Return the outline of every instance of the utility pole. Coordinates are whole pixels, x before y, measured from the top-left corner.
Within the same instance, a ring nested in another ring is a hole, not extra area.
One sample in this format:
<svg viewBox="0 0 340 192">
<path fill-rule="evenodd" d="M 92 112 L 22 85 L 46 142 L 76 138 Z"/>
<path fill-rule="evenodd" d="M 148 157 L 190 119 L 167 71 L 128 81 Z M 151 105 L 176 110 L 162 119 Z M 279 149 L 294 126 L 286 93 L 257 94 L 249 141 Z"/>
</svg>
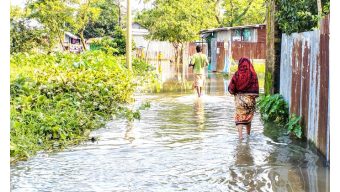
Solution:
<svg viewBox="0 0 340 192">
<path fill-rule="evenodd" d="M 127 0 L 127 31 L 126 48 L 126 63 L 129 70 L 132 70 L 132 60 L 131 56 L 132 50 L 132 32 L 131 28 L 132 26 L 131 9 L 131 0 Z"/>
</svg>

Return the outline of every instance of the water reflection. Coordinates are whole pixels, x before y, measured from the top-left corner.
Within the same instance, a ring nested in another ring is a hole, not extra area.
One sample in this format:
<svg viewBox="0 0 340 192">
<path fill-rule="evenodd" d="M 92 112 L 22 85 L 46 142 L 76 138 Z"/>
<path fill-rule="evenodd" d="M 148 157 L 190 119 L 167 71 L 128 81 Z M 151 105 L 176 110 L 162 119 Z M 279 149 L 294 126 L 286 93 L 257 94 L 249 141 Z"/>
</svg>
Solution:
<svg viewBox="0 0 340 192">
<path fill-rule="evenodd" d="M 204 115 L 204 104 L 202 99 L 201 98 L 197 98 L 194 103 L 194 108 L 195 116 L 197 120 L 197 122 L 198 130 L 201 131 L 204 129 L 205 116 Z"/>
<path fill-rule="evenodd" d="M 254 166 L 254 158 L 249 144 L 249 140 L 247 140 L 246 143 L 239 141 L 235 150 L 235 159 L 234 168 L 231 168 L 230 173 L 233 182 L 231 182 L 230 188 L 236 190 L 238 189 L 242 191 L 255 191 L 256 187 L 256 180 L 255 182 L 256 177 L 255 175 L 256 171 L 253 166 Z"/>
<path fill-rule="evenodd" d="M 26 162 L 21 162 L 11 168 L 11 188 L 12 192 L 23 191 L 98 191 L 102 192 L 123 191 L 238 191 L 292 191 L 325 192 L 329 191 L 329 168 L 323 166 L 321 157 L 308 146 L 293 142 L 287 137 L 274 133 L 276 129 L 264 129 L 257 112 L 253 121 L 253 135 L 240 142 L 233 122 L 234 108 L 233 97 L 226 93 L 227 81 L 221 76 L 211 75 L 206 90 L 206 95 L 199 99 L 193 91 L 189 93 L 165 93 L 146 96 L 140 96 L 140 100 L 151 97 L 151 108 L 145 111 L 141 111 L 141 120 L 133 122 L 120 121 L 116 120 L 111 122 L 104 128 L 94 131 L 95 135 L 99 137 L 99 141 L 94 143 L 89 142 L 62 152 L 45 156 L 37 156 Z"/>
<path fill-rule="evenodd" d="M 125 139 L 129 141 L 129 143 L 132 143 L 135 139 L 134 133 L 133 130 L 134 126 L 132 122 L 127 122 L 125 135 L 124 136 Z"/>
</svg>

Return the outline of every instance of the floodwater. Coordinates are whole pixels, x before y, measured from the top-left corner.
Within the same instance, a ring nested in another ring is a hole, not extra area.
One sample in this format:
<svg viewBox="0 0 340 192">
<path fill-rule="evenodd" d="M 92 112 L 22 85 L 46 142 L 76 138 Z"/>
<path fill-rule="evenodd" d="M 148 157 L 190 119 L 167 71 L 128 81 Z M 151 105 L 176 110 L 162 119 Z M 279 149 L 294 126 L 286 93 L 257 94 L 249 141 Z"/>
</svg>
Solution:
<svg viewBox="0 0 340 192">
<path fill-rule="evenodd" d="M 194 92 L 180 93 L 162 93 L 137 96 L 137 102 L 150 101 L 152 108 L 142 111 L 141 120 L 131 123 L 121 120 L 115 120 L 109 123 L 105 127 L 92 132 L 92 136 L 99 137 L 97 142 L 86 142 L 78 146 L 56 153 L 40 153 L 27 161 L 11 166 L 11 191 L 16 192 L 40 191 L 73 192 L 93 192 L 131 191 L 135 192 L 200 191 L 212 192 L 217 191 L 294 191 L 329 192 L 329 167 L 324 166 L 324 159 L 317 154 L 314 149 L 303 142 L 296 142 L 283 135 L 278 134 L 275 127 L 269 125 L 264 128 L 257 112 L 254 118 L 251 135 L 240 141 L 233 120 L 234 108 L 233 97 L 226 93 L 228 81 L 210 74 L 204 96 L 199 100 Z"/>
</svg>

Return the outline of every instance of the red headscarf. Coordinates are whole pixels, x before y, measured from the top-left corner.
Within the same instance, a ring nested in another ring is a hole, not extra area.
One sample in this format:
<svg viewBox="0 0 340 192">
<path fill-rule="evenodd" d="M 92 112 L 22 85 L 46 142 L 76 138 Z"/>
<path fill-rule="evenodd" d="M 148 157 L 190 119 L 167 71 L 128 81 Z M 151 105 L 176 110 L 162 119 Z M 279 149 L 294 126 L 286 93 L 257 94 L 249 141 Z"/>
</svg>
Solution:
<svg viewBox="0 0 340 192">
<path fill-rule="evenodd" d="M 253 67 L 253 66 L 248 58 L 241 58 L 238 65 L 238 69 L 233 76 L 228 87 L 228 91 L 233 95 L 241 93 L 250 93 L 259 94 L 259 88 L 257 75 Z"/>
</svg>

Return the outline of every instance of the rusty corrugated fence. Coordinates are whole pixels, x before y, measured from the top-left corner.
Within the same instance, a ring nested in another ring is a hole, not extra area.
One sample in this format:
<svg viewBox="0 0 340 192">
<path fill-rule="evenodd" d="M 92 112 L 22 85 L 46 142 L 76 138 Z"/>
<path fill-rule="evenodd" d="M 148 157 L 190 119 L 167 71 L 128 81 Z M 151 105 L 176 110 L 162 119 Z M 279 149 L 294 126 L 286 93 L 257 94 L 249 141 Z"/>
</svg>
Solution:
<svg viewBox="0 0 340 192">
<path fill-rule="evenodd" d="M 294 33 L 290 35 L 283 34 L 282 38 L 281 51 L 280 87 L 280 92 L 289 103 L 290 113 L 294 113 L 302 117 L 301 123 L 304 129 L 304 134 L 309 140 L 313 142 L 316 146 L 325 156 L 329 161 L 329 85 L 329 15 L 321 21 L 320 30 L 316 30 L 302 33 Z"/>
</svg>

